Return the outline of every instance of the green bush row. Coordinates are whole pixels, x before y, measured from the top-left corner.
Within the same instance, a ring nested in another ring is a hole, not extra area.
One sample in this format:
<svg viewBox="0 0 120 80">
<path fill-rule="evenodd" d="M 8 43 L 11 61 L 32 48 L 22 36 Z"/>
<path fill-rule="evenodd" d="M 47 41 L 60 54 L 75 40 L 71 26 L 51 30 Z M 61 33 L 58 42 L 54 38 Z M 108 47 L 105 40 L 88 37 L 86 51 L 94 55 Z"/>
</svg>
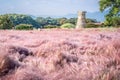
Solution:
<svg viewBox="0 0 120 80">
<path fill-rule="evenodd" d="M 33 29 L 33 25 L 27 24 L 18 24 L 20 25 L 16 25 L 15 28 L 17 30 L 32 30 Z"/>
</svg>

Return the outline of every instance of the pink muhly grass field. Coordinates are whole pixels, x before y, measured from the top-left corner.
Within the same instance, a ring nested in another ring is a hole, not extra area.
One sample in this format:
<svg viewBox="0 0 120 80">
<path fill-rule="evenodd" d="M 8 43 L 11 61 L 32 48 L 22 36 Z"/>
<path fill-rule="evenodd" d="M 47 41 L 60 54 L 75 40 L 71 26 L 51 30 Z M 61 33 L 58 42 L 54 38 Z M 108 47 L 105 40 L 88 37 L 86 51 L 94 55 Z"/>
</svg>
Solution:
<svg viewBox="0 0 120 80">
<path fill-rule="evenodd" d="M 72 30 L 66 29 L 53 29 L 49 30 L 49 29 L 37 31 L 38 30 L 28 31 L 4 30 L 0 30 L 0 80 L 120 80 L 120 30 L 119 28 L 111 30 L 107 29 L 104 30 L 100 29 L 82 29 L 78 30 L 70 29 Z M 2 55 L 4 54 L 5 56 Z"/>
</svg>

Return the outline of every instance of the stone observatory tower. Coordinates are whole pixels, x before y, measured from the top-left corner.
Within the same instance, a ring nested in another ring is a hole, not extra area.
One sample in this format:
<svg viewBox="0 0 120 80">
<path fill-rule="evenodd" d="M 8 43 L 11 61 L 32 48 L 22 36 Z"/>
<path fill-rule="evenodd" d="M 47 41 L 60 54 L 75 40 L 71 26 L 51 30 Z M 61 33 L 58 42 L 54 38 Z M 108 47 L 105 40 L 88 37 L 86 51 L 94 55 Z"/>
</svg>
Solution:
<svg viewBox="0 0 120 80">
<path fill-rule="evenodd" d="M 83 28 L 85 27 L 86 23 L 86 19 L 85 15 L 86 17 L 86 12 L 84 11 L 78 11 L 78 18 L 76 26 L 76 29 Z"/>
</svg>

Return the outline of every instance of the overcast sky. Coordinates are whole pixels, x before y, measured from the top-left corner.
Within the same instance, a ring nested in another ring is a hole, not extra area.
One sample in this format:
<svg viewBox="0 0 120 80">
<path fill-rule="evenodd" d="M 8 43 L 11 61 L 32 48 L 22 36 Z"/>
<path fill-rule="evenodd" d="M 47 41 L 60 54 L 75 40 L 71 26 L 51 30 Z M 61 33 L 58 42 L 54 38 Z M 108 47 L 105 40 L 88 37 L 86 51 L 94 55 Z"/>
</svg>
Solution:
<svg viewBox="0 0 120 80">
<path fill-rule="evenodd" d="M 55 16 L 60 15 L 58 16 L 63 15 L 78 13 L 76 12 L 79 10 L 91 12 L 94 12 L 99 11 L 99 7 L 98 2 L 100 0 L 0 0 L 0 14 L 9 13 L 17 13 L 24 14 L 39 15 L 57 15 Z"/>
</svg>

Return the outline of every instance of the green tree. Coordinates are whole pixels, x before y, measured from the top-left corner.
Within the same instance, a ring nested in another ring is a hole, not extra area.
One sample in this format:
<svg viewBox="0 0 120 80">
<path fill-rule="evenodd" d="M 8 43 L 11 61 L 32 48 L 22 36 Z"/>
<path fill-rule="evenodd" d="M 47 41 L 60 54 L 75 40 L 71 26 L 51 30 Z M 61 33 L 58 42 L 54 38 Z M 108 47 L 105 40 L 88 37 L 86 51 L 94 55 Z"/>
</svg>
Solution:
<svg viewBox="0 0 120 80">
<path fill-rule="evenodd" d="M 94 19 L 87 18 L 86 21 L 86 23 L 97 23 L 97 21 L 98 20 Z"/>
<path fill-rule="evenodd" d="M 105 24 L 109 26 L 112 26 L 113 25 L 113 21 L 112 23 L 114 17 L 119 17 L 120 15 L 120 0 L 100 0 L 99 3 L 100 7 L 100 11 L 102 11 L 102 12 L 106 10 L 107 10 L 110 12 L 105 16 L 106 18 Z"/>
<path fill-rule="evenodd" d="M 42 27 L 42 28 L 51 27 L 59 26 L 58 19 L 56 18 L 46 17 L 48 18 L 38 17 L 37 17 L 36 21 L 43 26 Z"/>
<path fill-rule="evenodd" d="M 67 23 L 67 18 L 63 17 L 64 18 L 59 18 L 59 24 L 62 25 L 66 23 Z"/>
<path fill-rule="evenodd" d="M 105 25 L 107 26 L 111 26 L 111 25 L 116 27 L 120 27 L 120 15 L 119 17 L 117 16 L 118 17 L 115 16 L 111 18 L 107 18 L 106 22 L 105 20 Z"/>
<path fill-rule="evenodd" d="M 13 24 L 9 17 L 7 16 L 9 15 L 1 15 L 0 18 L 0 29 L 12 29 L 13 28 Z"/>
<path fill-rule="evenodd" d="M 71 23 L 75 25 L 76 25 L 77 22 L 77 18 L 70 18 L 69 20 L 68 18 L 66 22 L 68 23 Z"/>
<path fill-rule="evenodd" d="M 33 27 L 37 28 L 41 28 L 41 25 L 35 20 L 30 16 L 29 15 L 17 14 L 8 14 L 8 16 L 15 26 L 21 24 L 29 24 L 33 25 Z"/>
<path fill-rule="evenodd" d="M 37 17 L 36 20 L 39 24 L 41 24 L 42 29 L 47 23 L 47 20 L 45 18 L 41 17 Z"/>
<path fill-rule="evenodd" d="M 113 21 L 112 25 L 113 23 L 113 26 L 118 27 L 120 27 L 120 17 L 113 17 L 112 21 L 113 19 L 112 23 Z"/>
</svg>

